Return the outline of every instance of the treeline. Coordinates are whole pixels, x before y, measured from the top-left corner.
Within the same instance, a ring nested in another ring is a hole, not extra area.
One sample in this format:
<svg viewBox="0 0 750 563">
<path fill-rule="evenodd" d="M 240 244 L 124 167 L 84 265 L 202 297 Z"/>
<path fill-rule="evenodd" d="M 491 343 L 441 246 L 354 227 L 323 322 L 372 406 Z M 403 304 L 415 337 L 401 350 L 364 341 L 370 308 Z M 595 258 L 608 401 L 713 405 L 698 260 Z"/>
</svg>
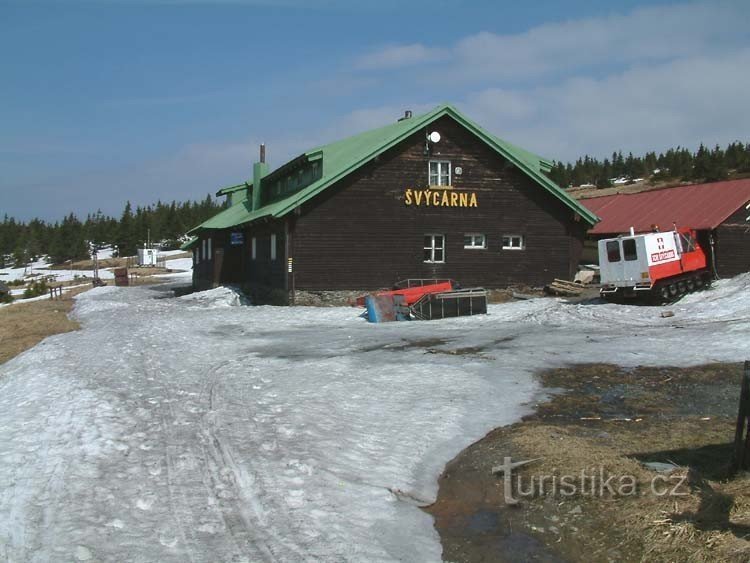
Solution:
<svg viewBox="0 0 750 563">
<path fill-rule="evenodd" d="M 116 247 L 121 256 L 135 255 L 137 248 L 145 243 L 150 232 L 150 241 L 159 243 L 166 249 L 179 247 L 181 239 L 189 229 L 206 220 L 224 208 L 224 204 L 207 195 L 204 200 L 166 203 L 160 201 L 153 205 L 133 209 L 129 201 L 119 218 L 105 215 L 100 211 L 81 220 L 71 213 L 61 221 L 51 223 L 36 219 L 26 222 L 20 222 L 6 215 L 0 225 L 0 267 L 21 266 L 41 256 L 48 255 L 53 263 L 61 263 L 70 260 L 84 259 L 90 256 L 90 250 L 111 246 Z"/>
<path fill-rule="evenodd" d="M 588 184 L 601 188 L 610 187 L 614 178 L 623 178 L 630 181 L 640 178 L 649 179 L 653 182 L 669 180 L 699 182 L 709 182 L 727 179 L 731 173 L 750 173 L 750 145 L 738 141 L 729 144 L 724 150 L 718 145 L 710 149 L 701 144 L 698 150 L 693 152 L 685 148 L 677 147 L 662 153 L 648 152 L 643 156 L 635 156 L 631 153 L 624 157 L 621 151 L 613 153 L 611 158 L 606 158 L 601 161 L 587 155 L 576 160 L 575 164 L 556 162 L 549 176 L 559 185 L 563 187 L 577 186 Z"/>
</svg>

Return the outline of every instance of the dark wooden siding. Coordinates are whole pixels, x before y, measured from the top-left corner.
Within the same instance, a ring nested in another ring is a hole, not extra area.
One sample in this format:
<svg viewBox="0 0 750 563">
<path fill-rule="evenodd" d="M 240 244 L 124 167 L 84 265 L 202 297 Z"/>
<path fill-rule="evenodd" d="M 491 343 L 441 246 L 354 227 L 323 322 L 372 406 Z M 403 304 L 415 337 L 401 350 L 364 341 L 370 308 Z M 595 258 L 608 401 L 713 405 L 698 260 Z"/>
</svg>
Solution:
<svg viewBox="0 0 750 563">
<path fill-rule="evenodd" d="M 204 289 L 217 286 L 219 284 L 234 284 L 241 283 L 245 280 L 248 259 L 245 249 L 245 245 L 230 245 L 231 231 L 213 231 L 202 235 L 199 243 L 195 250 L 197 252 L 202 252 L 203 239 L 211 239 L 212 252 L 210 259 L 200 260 L 196 265 L 194 257 L 194 268 L 193 277 L 195 286 L 200 289 Z"/>
<path fill-rule="evenodd" d="M 248 266 L 244 276 L 244 281 L 256 286 L 285 289 L 286 275 L 286 250 L 285 223 L 280 221 L 274 221 L 251 226 L 246 232 L 246 242 L 248 261 Z M 271 246 L 272 234 L 276 234 L 276 259 L 271 259 Z M 251 258 L 253 236 L 256 240 L 256 259 Z"/>
<path fill-rule="evenodd" d="M 750 224 L 745 220 L 750 213 L 743 205 L 715 230 L 717 271 L 720 277 L 730 277 L 750 270 Z"/>
<path fill-rule="evenodd" d="M 418 133 L 346 178 L 305 206 L 296 221 L 291 247 L 295 265 L 295 288 L 316 290 L 369 289 L 388 286 L 402 278 L 447 277 L 456 279 L 466 286 L 503 287 L 514 284 L 541 286 L 556 277 L 569 278 L 574 272 L 580 255 L 585 225 L 574 220 L 573 212 L 450 118 L 445 117 L 428 127 L 441 133 L 442 138 L 429 156 L 425 154 L 425 132 Z M 404 201 L 405 188 L 425 189 L 428 183 L 428 162 L 431 158 L 450 160 L 453 170 L 458 165 L 464 172 L 459 176 L 453 174 L 453 189 L 477 193 L 478 208 L 407 206 Z M 446 259 L 444 264 L 431 264 L 423 262 L 423 236 L 429 233 L 444 234 L 446 238 Z M 488 246 L 487 250 L 470 250 L 463 247 L 463 233 L 486 234 Z M 504 234 L 525 236 L 525 250 L 501 250 L 501 239 Z"/>
</svg>

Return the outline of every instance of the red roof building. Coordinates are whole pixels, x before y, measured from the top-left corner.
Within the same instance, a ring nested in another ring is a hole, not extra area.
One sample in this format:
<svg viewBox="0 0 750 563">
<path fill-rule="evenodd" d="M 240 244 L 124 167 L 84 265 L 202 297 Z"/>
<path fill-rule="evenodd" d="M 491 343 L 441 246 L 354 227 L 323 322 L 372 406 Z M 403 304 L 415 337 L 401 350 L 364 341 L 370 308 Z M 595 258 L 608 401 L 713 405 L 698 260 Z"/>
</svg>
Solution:
<svg viewBox="0 0 750 563">
<path fill-rule="evenodd" d="M 714 248 L 717 272 L 723 276 L 730 276 L 750 270 L 750 223 L 746 220 L 750 212 L 746 207 L 750 201 L 750 179 L 683 186 L 632 194 L 621 194 L 580 200 L 586 207 L 600 217 L 601 221 L 587 232 L 597 238 L 628 233 L 632 227 L 636 232 L 648 232 L 657 227 L 663 231 L 671 230 L 673 226 L 693 228 L 701 233 L 703 245 Z"/>
</svg>

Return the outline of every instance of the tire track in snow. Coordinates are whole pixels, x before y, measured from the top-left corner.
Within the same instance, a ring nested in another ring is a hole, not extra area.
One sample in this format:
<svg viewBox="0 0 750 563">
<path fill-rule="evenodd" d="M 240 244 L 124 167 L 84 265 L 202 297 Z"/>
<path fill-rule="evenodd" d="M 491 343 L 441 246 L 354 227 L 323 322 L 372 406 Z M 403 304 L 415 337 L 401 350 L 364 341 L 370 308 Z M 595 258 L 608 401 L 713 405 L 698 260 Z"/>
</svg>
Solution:
<svg viewBox="0 0 750 563">
<path fill-rule="evenodd" d="M 210 409 L 203 418 L 202 427 L 208 456 L 213 463 L 213 470 L 209 476 L 213 481 L 223 483 L 228 481 L 232 489 L 230 499 L 221 499 L 228 502 L 220 504 L 227 527 L 233 535 L 248 538 L 248 542 L 252 545 L 264 561 L 305 561 L 308 557 L 300 546 L 274 531 L 275 523 L 271 522 L 268 514 L 260 500 L 258 475 L 253 469 L 251 461 L 245 456 L 240 463 L 240 458 L 229 439 L 224 438 L 221 431 L 222 425 L 221 412 L 225 410 L 225 402 L 218 390 L 220 384 L 218 380 L 223 369 L 231 368 L 230 373 L 237 369 L 241 360 L 225 362 L 213 370 L 208 392 Z M 244 417 L 243 422 L 249 422 L 249 417 Z M 278 552 L 282 546 L 286 553 Z"/>
</svg>

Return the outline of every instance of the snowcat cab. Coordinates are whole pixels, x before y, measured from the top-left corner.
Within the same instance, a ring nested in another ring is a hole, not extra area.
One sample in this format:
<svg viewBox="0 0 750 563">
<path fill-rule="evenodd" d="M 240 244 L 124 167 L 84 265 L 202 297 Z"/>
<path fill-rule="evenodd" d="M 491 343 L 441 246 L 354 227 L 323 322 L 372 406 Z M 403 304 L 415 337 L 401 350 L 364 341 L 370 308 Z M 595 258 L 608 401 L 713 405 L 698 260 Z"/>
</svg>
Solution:
<svg viewBox="0 0 750 563">
<path fill-rule="evenodd" d="M 599 293 L 606 299 L 611 300 L 652 298 L 662 301 L 669 301 L 710 284 L 711 276 L 707 266 L 706 255 L 697 240 L 695 231 L 691 229 L 681 229 L 664 232 L 658 232 L 626 235 L 598 241 L 598 249 L 602 287 Z"/>
</svg>

